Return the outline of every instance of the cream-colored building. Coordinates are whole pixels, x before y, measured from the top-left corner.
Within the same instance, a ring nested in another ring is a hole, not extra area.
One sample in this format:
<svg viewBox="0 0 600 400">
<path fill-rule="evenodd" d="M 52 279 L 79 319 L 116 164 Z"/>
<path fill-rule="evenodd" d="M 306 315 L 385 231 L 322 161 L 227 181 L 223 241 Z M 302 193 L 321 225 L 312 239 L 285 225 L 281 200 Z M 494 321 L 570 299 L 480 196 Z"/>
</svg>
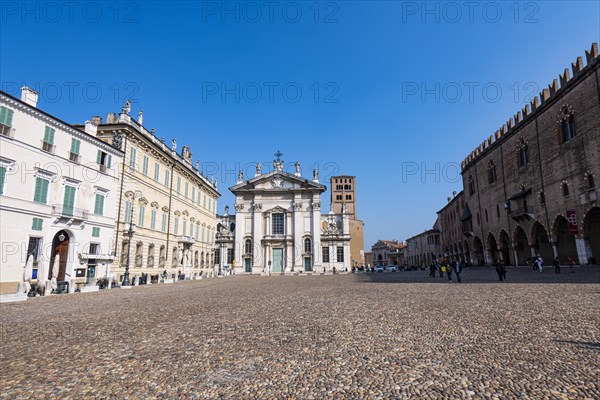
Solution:
<svg viewBox="0 0 600 400">
<path fill-rule="evenodd" d="M 355 176 L 342 175 L 344 176 L 333 176 L 330 181 L 331 207 L 334 213 L 341 214 L 342 210 L 346 210 L 349 218 L 351 242 L 350 240 L 351 266 L 358 266 L 365 265 L 364 238 L 364 224 L 362 220 L 357 219 L 356 205 L 357 201 L 357 181 Z"/>
<path fill-rule="evenodd" d="M 94 117 L 92 121 L 97 131 L 97 137 L 124 151 L 120 181 L 116 219 L 117 229 L 113 238 L 116 250 L 114 273 L 117 280 L 122 281 L 128 262 L 131 282 L 135 283 L 146 276 L 148 283 L 157 282 L 165 271 L 169 279 L 183 276 L 187 279 L 213 275 L 215 271 L 215 242 L 217 201 L 220 196 L 214 178 L 208 179 L 199 171 L 199 160 L 193 165 L 192 152 L 188 146 L 183 146 L 179 152 L 175 139 L 168 145 L 143 126 L 143 111 L 139 112 L 137 120 L 130 115 L 130 104 L 126 103 L 119 115 L 109 113 L 105 122 L 99 117 Z"/>
<path fill-rule="evenodd" d="M 95 286 L 96 279 L 106 277 L 113 261 L 113 231 L 118 192 L 119 167 L 124 154 L 109 144 L 97 139 L 93 133 L 78 129 L 37 108 L 38 93 L 24 86 L 20 99 L 0 91 L 0 215 L 1 225 L 0 294 L 7 298 L 21 287 L 20 297 L 24 297 L 24 282 L 45 288 L 52 279 L 68 283 L 72 292 L 76 287 Z M 25 268 L 27 258 L 32 260 L 31 267 Z M 86 123 L 87 131 L 91 130 L 91 123 Z"/>
</svg>

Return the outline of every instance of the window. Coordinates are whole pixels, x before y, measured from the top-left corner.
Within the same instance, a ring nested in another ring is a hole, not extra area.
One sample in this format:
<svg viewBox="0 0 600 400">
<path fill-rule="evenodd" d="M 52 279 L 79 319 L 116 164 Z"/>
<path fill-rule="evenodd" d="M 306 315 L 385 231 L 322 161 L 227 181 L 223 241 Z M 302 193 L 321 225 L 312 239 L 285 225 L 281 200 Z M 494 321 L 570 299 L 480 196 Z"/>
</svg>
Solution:
<svg viewBox="0 0 600 400">
<path fill-rule="evenodd" d="M 125 213 L 125 217 L 124 219 L 125 223 L 129 223 L 132 222 L 131 219 L 132 215 L 131 213 L 132 209 L 132 205 L 131 201 L 127 201 L 126 204 Z"/>
<path fill-rule="evenodd" d="M 167 168 L 167 170 L 165 170 L 165 176 L 164 185 L 168 187 L 170 186 L 170 172 Z"/>
<path fill-rule="evenodd" d="M 97 164 L 99 164 L 99 170 L 102 172 L 106 172 L 107 169 L 111 167 L 111 156 L 104 152 L 100 150 L 98 150 L 97 155 Z"/>
<path fill-rule="evenodd" d="M 4 186 L 6 179 L 6 168 L 2 166 L 0 166 L 0 195 L 4 194 Z"/>
<path fill-rule="evenodd" d="M 328 263 L 330 262 L 330 258 L 329 249 L 328 247 L 322 247 L 322 259 L 323 263 Z"/>
<path fill-rule="evenodd" d="M 201 203 L 201 193 L 200 188 L 198 188 L 198 192 L 197 203 L 199 206 Z"/>
<path fill-rule="evenodd" d="M 480 215 L 481 214 L 477 213 L 477 224 L 479 225 L 481 224 L 481 220 Z"/>
<path fill-rule="evenodd" d="M 307 253 L 311 253 L 312 251 L 312 246 L 311 239 L 307 238 L 304 241 L 304 252 Z"/>
<path fill-rule="evenodd" d="M 145 206 L 144 205 L 140 205 L 139 210 L 138 220 L 138 224 L 140 227 L 144 227 L 145 208 Z"/>
<path fill-rule="evenodd" d="M 32 230 L 41 231 L 43 227 L 43 219 L 34 217 L 32 223 Z"/>
<path fill-rule="evenodd" d="M 346 196 L 346 200 L 352 200 L 352 196 L 348 194 Z"/>
<path fill-rule="evenodd" d="M 220 264 L 220 250 L 218 249 L 214 251 L 214 263 L 216 264 Z M 208 260 L 207 261 L 208 263 Z"/>
<path fill-rule="evenodd" d="M 177 235 L 178 235 L 179 220 L 180 219 L 176 217 L 175 219 L 174 226 L 174 234 Z"/>
<path fill-rule="evenodd" d="M 485 219 L 486 223 L 489 222 L 488 211 L 489 210 L 485 209 L 484 210 Z"/>
<path fill-rule="evenodd" d="M 189 231 L 189 237 L 193 237 L 194 236 L 193 233 L 194 224 L 190 222 Z"/>
<path fill-rule="evenodd" d="M 94 215 L 103 215 L 104 202 L 105 198 L 104 195 L 98 194 L 96 194 L 95 199 Z"/>
<path fill-rule="evenodd" d="M 272 234 L 275 235 L 283 235 L 284 233 L 284 214 L 282 213 L 276 213 L 272 214 Z"/>
<path fill-rule="evenodd" d="M 519 167 L 523 167 L 529 163 L 529 147 L 526 142 L 522 139 L 521 139 L 518 146 L 517 147 L 517 157 L 519 160 Z"/>
<path fill-rule="evenodd" d="M 144 155 L 143 158 L 143 171 L 142 169 L 143 174 L 147 176 L 148 174 L 148 168 L 149 160 L 147 155 Z"/>
<path fill-rule="evenodd" d="M 162 232 L 166 232 L 167 228 L 167 216 L 166 212 L 163 212 L 162 216 L 161 225 L 161 230 Z"/>
<path fill-rule="evenodd" d="M 186 235 L 187 221 L 185 220 L 183 220 L 182 235 L 184 236 Z"/>
<path fill-rule="evenodd" d="M 131 147 L 130 149 L 130 153 L 129 166 L 133 171 L 134 169 L 135 171 L 136 167 L 137 150 L 135 147 Z"/>
<path fill-rule="evenodd" d="M 249 239 L 248 238 L 245 242 L 244 253 L 248 255 L 252 254 L 252 241 Z"/>
<path fill-rule="evenodd" d="M 234 249 L 232 248 L 228 248 L 227 251 L 227 264 L 230 265 L 233 263 L 234 251 Z"/>
<path fill-rule="evenodd" d="M 202 226 L 202 228 L 201 241 L 204 242 L 205 240 L 205 226 Z"/>
<path fill-rule="evenodd" d="M 152 209 L 151 212 L 151 223 L 150 228 L 152 229 L 156 229 L 156 217 L 157 211 L 154 209 Z"/>
<path fill-rule="evenodd" d="M 203 197 L 203 207 L 206 208 L 206 194 L 204 194 Z"/>
<path fill-rule="evenodd" d="M 492 162 L 490 162 L 488 166 L 488 180 L 489 184 L 492 184 L 496 182 L 497 180 L 497 176 L 496 167 L 494 163 Z"/>
<path fill-rule="evenodd" d="M 43 250 L 42 245 L 42 238 L 38 237 L 30 237 L 29 240 L 28 246 L 27 255 L 32 255 L 33 257 L 33 262 L 38 261 L 40 255 L 41 255 Z"/>
<path fill-rule="evenodd" d="M 66 184 L 64 193 L 63 206 L 62 215 L 69 216 L 73 216 L 75 199 L 76 188 Z"/>
<path fill-rule="evenodd" d="M 155 181 L 158 181 L 159 179 L 160 166 L 159 163 L 155 162 L 154 167 L 154 175 L 153 177 Z"/>
<path fill-rule="evenodd" d="M 594 177 L 592 174 L 588 174 L 587 177 L 586 181 L 587 183 L 587 188 L 589 189 L 593 189 L 595 188 L 595 184 Z M 0 192 L 1 190 L 1 182 L 0 184 Z"/>
<path fill-rule="evenodd" d="M 562 185 L 562 194 L 564 197 L 569 196 L 569 187 L 567 182 L 563 182 Z"/>
<path fill-rule="evenodd" d="M 341 246 L 337 246 L 337 262 L 344 262 L 344 248 Z"/>
<path fill-rule="evenodd" d="M 98 227 L 93 227 L 92 230 L 92 237 L 99 237 L 100 235 L 100 228 Z"/>
<path fill-rule="evenodd" d="M 189 185 L 187 181 L 186 180 L 184 187 L 184 194 L 187 199 L 189 192 Z"/>
<path fill-rule="evenodd" d="M 43 178 L 38 177 L 37 176 L 35 185 L 34 202 L 35 202 L 43 204 L 47 204 L 48 186 L 49 182 L 48 180 Z"/>
<path fill-rule="evenodd" d="M 574 113 L 570 107 L 564 107 L 561 117 L 562 144 L 574 138 L 576 135 L 574 120 Z"/>
<path fill-rule="evenodd" d="M 80 159 L 80 154 L 79 156 L 80 148 L 80 142 L 78 139 L 72 138 L 71 142 L 71 146 L 69 156 L 69 160 L 74 162 L 79 163 Z"/>
<path fill-rule="evenodd" d="M 12 124 L 13 112 L 14 111 L 0 105 L 0 135 L 7 136 L 11 137 L 12 129 Z"/>
<path fill-rule="evenodd" d="M 336 195 L 336 200 L 342 200 L 342 195 Z"/>
<path fill-rule="evenodd" d="M 545 204 L 545 193 L 542 191 L 540 191 L 539 194 L 539 199 L 541 205 Z"/>
<path fill-rule="evenodd" d="M 54 141 L 55 129 L 54 129 L 50 127 L 46 126 L 42 145 L 42 150 L 48 152 L 53 153 L 54 151 Z"/>
<path fill-rule="evenodd" d="M 191 200 L 194 201 L 196 197 L 196 188 L 194 185 L 192 188 L 192 193 Z"/>
<path fill-rule="evenodd" d="M 469 193 L 470 195 L 474 195 L 475 193 L 475 183 L 472 176 L 469 176 L 468 183 Z"/>
<path fill-rule="evenodd" d="M 196 224 L 195 231 L 195 239 L 198 240 L 199 240 L 199 226 L 200 225 Z"/>
<path fill-rule="evenodd" d="M 497 217 L 499 220 L 500 216 L 500 208 L 498 204 L 496 206 L 496 211 Z"/>
<path fill-rule="evenodd" d="M 99 254 L 99 244 L 97 243 L 90 243 L 89 250 L 89 254 L 95 255 Z"/>
<path fill-rule="evenodd" d="M 176 182 L 176 190 L 179 194 L 181 191 L 181 178 L 182 177 L 178 176 Z"/>
</svg>

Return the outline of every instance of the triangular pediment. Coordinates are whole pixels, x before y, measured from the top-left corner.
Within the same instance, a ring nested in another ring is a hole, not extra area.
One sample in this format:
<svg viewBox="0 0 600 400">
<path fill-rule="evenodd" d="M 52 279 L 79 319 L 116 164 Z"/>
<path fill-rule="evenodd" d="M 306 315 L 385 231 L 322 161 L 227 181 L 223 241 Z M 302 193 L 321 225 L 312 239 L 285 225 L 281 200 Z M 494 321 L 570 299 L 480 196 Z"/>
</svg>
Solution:
<svg viewBox="0 0 600 400">
<path fill-rule="evenodd" d="M 292 174 L 282 171 L 273 171 L 245 181 L 231 187 L 229 188 L 234 194 L 238 191 L 245 191 L 260 190 L 275 191 L 301 189 L 315 190 L 321 192 L 326 190 L 325 186 L 303 177 Z"/>
</svg>

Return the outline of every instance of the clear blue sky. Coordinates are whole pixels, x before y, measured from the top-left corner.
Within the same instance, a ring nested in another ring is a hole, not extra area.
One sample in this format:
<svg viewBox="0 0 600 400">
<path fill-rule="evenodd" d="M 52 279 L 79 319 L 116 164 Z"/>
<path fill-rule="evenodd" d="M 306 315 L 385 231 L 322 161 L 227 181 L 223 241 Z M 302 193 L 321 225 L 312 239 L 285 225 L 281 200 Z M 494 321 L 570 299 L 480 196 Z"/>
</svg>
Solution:
<svg viewBox="0 0 600 400">
<path fill-rule="evenodd" d="M 322 182 L 334 173 L 358 176 L 358 216 L 365 221 L 365 248 L 369 248 L 378 239 L 405 239 L 430 227 L 452 191 L 461 189 L 456 167 L 469 152 L 523 107 L 533 91 L 539 92 L 599 38 L 600 14 L 598 2 L 551 1 L 519 2 L 478 2 L 470 8 L 462 2 L 341 1 L 337 2 L 280 2 L 270 7 L 268 2 L 111 2 L 69 4 L 65 2 L 1 2 L 0 49 L 2 90 L 18 95 L 18 87 L 25 83 L 41 91 L 40 108 L 71 123 L 80 123 L 93 116 L 119 111 L 127 97 L 133 100 L 132 114 L 144 109 L 145 125 L 169 142 L 173 136 L 192 147 L 194 159 L 200 159 L 206 172 L 216 174 L 221 192 L 220 211 L 234 200 L 227 188 L 235 183 L 236 169 L 258 162 L 270 162 L 276 149 L 283 151 L 286 163 L 301 162 L 304 176 L 311 176 L 310 167 L 319 165 Z"/>
</svg>

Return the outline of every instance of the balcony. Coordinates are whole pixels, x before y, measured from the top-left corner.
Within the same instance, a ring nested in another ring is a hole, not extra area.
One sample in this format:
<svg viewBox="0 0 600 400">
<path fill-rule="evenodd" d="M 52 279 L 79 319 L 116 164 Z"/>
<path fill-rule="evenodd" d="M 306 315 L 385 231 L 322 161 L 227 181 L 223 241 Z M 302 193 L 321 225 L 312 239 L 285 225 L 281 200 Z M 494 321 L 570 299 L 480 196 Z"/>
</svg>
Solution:
<svg viewBox="0 0 600 400">
<path fill-rule="evenodd" d="M 180 243 L 187 244 L 191 244 L 191 245 L 195 244 L 195 238 L 191 236 L 177 236 L 177 242 Z"/>
<path fill-rule="evenodd" d="M 52 210 L 51 214 L 57 218 L 56 222 L 61 219 L 68 219 L 67 225 L 71 225 L 73 222 L 77 221 L 81 222 L 87 220 L 89 217 L 89 212 L 86 210 L 70 207 L 60 204 L 60 205 L 56 204 L 52 206 Z"/>
<path fill-rule="evenodd" d="M 525 221 L 530 220 L 535 220 L 536 216 L 535 213 L 534 208 L 530 206 L 526 207 L 522 206 L 511 208 L 508 212 L 511 218 L 517 222 Z"/>
<path fill-rule="evenodd" d="M 14 138 L 15 130 L 14 128 L 1 124 L 0 125 L 0 135 L 11 139 Z"/>
<path fill-rule="evenodd" d="M 589 189 L 587 192 L 580 195 L 580 204 L 583 205 L 587 203 L 593 203 L 597 202 L 597 193 L 595 189 Z"/>
<path fill-rule="evenodd" d="M 49 153 L 54 154 L 56 146 L 48 142 L 43 141 L 42 144 L 42 150 Z"/>
</svg>

